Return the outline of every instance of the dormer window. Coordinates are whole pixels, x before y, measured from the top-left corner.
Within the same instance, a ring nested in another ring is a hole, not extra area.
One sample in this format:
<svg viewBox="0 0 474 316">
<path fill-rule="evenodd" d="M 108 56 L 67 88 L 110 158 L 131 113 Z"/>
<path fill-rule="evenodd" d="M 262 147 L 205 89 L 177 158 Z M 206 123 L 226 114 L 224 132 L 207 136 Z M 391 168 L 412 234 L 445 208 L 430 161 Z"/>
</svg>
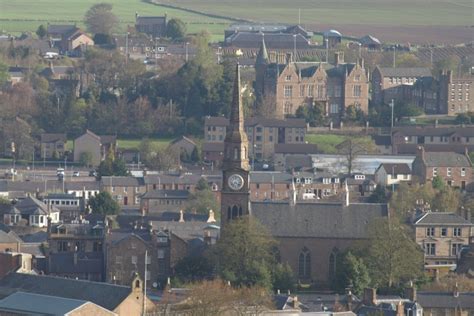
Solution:
<svg viewBox="0 0 474 316">
<path fill-rule="evenodd" d="M 287 75 L 285 78 L 286 81 L 291 81 L 291 75 Z"/>
<path fill-rule="evenodd" d="M 365 180 L 365 175 L 356 175 L 353 177 L 357 180 Z"/>
</svg>

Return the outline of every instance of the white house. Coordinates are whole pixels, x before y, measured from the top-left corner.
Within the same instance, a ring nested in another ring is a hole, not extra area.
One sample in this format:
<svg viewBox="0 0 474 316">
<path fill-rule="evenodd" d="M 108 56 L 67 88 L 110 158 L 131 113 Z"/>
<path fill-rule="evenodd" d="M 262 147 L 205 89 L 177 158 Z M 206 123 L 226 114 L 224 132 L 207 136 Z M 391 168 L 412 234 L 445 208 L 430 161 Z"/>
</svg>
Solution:
<svg viewBox="0 0 474 316">
<path fill-rule="evenodd" d="M 382 163 L 375 172 L 375 180 L 377 184 L 386 186 L 397 185 L 403 182 L 410 182 L 412 179 L 412 173 L 410 168 L 408 164 L 404 163 Z"/>
<path fill-rule="evenodd" d="M 60 212 L 57 208 L 53 206 L 49 206 L 35 198 L 31 196 L 21 200 L 17 204 L 12 204 L 10 208 L 3 215 L 3 220 L 5 224 L 10 225 L 15 225 L 20 224 L 21 220 L 25 220 L 28 226 L 39 227 L 47 227 L 48 223 L 48 218 L 50 218 L 52 223 L 58 223 L 60 219 Z"/>
</svg>

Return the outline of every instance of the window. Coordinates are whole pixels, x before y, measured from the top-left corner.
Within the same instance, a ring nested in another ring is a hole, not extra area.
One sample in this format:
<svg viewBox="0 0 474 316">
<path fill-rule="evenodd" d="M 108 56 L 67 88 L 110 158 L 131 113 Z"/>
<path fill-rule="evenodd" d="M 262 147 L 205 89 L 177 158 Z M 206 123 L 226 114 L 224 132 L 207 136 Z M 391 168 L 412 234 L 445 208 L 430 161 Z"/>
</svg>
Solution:
<svg viewBox="0 0 474 316">
<path fill-rule="evenodd" d="M 292 96 L 292 86 L 284 86 L 284 97 L 287 98 L 291 98 Z"/>
<path fill-rule="evenodd" d="M 334 89 L 334 96 L 337 97 L 341 97 L 342 91 L 342 90 L 341 86 L 335 86 Z"/>
<path fill-rule="evenodd" d="M 147 281 L 151 280 L 151 275 L 150 271 L 146 271 L 145 273 L 145 277 Z"/>
<path fill-rule="evenodd" d="M 263 127 L 257 127 L 256 130 L 257 133 L 261 133 L 263 129 L 261 128 Z"/>
<path fill-rule="evenodd" d="M 103 248 L 103 246 L 102 242 L 94 242 L 93 247 L 93 251 L 96 252 L 102 252 Z"/>
<path fill-rule="evenodd" d="M 314 93 L 314 86 L 312 85 L 308 85 L 308 97 L 313 97 Z"/>
<path fill-rule="evenodd" d="M 329 275 L 331 279 L 335 279 L 334 278 L 336 275 L 337 257 L 338 250 L 336 249 L 334 249 L 331 253 L 329 259 Z"/>
<path fill-rule="evenodd" d="M 319 84 L 318 86 L 317 84 L 317 98 L 324 98 L 324 86 Z"/>
<path fill-rule="evenodd" d="M 311 276 L 311 256 L 309 251 L 305 246 L 300 253 L 299 255 L 298 264 L 298 276 L 301 278 L 310 278 Z"/>
<path fill-rule="evenodd" d="M 146 260 L 146 264 L 149 265 L 151 264 L 151 256 L 147 256 Z"/>
<path fill-rule="evenodd" d="M 68 242 L 64 241 L 59 241 L 58 244 L 58 252 L 64 252 L 68 251 Z"/>
<path fill-rule="evenodd" d="M 331 114 L 335 114 L 339 113 L 339 105 L 337 104 L 331 104 L 330 107 L 330 112 Z"/>
<path fill-rule="evenodd" d="M 124 187 L 123 190 L 124 193 L 127 193 L 128 187 Z"/>
<path fill-rule="evenodd" d="M 131 249 L 135 249 L 136 248 L 136 244 L 133 242 L 131 242 Z"/>
<path fill-rule="evenodd" d="M 273 137 L 271 134 L 269 137 L 269 142 L 273 142 Z"/>
<path fill-rule="evenodd" d="M 285 78 L 286 81 L 291 81 L 291 75 L 287 75 Z"/>
<path fill-rule="evenodd" d="M 356 97 L 360 97 L 361 95 L 361 85 L 354 85 L 353 90 L 353 96 Z"/>
<path fill-rule="evenodd" d="M 115 187 L 113 185 L 111 188 L 112 193 L 113 192 L 115 192 Z"/>
<path fill-rule="evenodd" d="M 302 85 L 300 87 L 300 97 L 304 97 L 305 95 L 305 87 L 306 86 Z"/>
<path fill-rule="evenodd" d="M 442 237 L 446 237 L 447 235 L 447 228 L 441 228 L 441 235 Z"/>
<path fill-rule="evenodd" d="M 466 168 L 461 168 L 461 177 L 465 177 L 466 173 Z"/>
<path fill-rule="evenodd" d="M 137 256 L 132 256 L 131 259 L 131 263 L 133 264 L 137 264 Z"/>
<path fill-rule="evenodd" d="M 434 243 L 426 243 L 424 248 L 426 256 L 427 255 L 436 255 L 436 244 Z"/>
<path fill-rule="evenodd" d="M 262 136 L 258 135 L 260 136 L 256 136 L 256 141 L 261 142 L 262 140 Z"/>
<path fill-rule="evenodd" d="M 462 232 L 461 228 L 457 227 L 453 229 L 453 236 L 458 237 L 460 237 Z"/>
<path fill-rule="evenodd" d="M 437 171 L 438 171 L 436 167 L 434 167 L 432 171 L 433 177 L 436 177 L 437 175 Z"/>
<path fill-rule="evenodd" d="M 426 236 L 434 236 L 435 232 L 435 228 L 433 227 L 429 227 L 427 228 L 426 229 Z"/>
<path fill-rule="evenodd" d="M 292 103 L 288 102 L 286 102 L 285 105 L 284 110 L 285 114 L 289 114 L 292 113 Z"/>
<path fill-rule="evenodd" d="M 460 252 L 462 248 L 463 244 L 459 243 L 453 243 L 451 246 L 451 255 L 453 256 L 457 256 Z"/>
<path fill-rule="evenodd" d="M 447 170 L 447 177 L 451 177 L 452 175 L 452 168 L 448 167 Z"/>
<path fill-rule="evenodd" d="M 157 254 L 158 259 L 164 259 L 165 257 L 165 250 L 161 249 L 158 249 Z"/>
<path fill-rule="evenodd" d="M 115 259 L 115 263 L 117 264 L 121 264 L 122 262 L 122 256 L 116 256 Z"/>
<path fill-rule="evenodd" d="M 360 75 L 356 75 L 354 78 L 355 81 L 360 81 Z"/>
</svg>

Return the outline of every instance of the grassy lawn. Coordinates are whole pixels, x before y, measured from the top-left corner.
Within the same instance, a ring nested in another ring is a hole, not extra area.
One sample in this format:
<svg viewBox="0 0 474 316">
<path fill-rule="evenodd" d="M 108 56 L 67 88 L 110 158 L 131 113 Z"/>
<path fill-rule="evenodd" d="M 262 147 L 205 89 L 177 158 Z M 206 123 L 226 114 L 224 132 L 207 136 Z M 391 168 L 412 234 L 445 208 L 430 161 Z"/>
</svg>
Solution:
<svg viewBox="0 0 474 316">
<path fill-rule="evenodd" d="M 104 1 L 95 0 L 0 0 L 0 31 L 12 32 L 33 31 L 41 24 L 53 23 L 60 24 L 76 24 L 79 26 L 83 26 L 82 20 L 85 13 L 91 5 Z M 182 19 L 187 25 L 188 33 L 196 33 L 202 30 L 208 30 L 214 39 L 223 39 L 223 30 L 231 23 L 227 20 L 207 17 L 201 15 L 185 12 L 185 11 L 166 8 L 143 2 L 140 0 L 115 0 L 110 2 L 114 7 L 113 12 L 120 18 L 120 28 L 116 31 L 119 33 L 125 30 L 127 25 L 133 25 L 135 20 L 135 11 L 142 15 L 162 15 L 167 14 L 169 18 L 175 17 Z"/>
<path fill-rule="evenodd" d="M 117 140 L 118 144 L 118 148 L 121 149 L 138 149 L 142 139 L 119 139 Z M 168 138 L 152 138 L 150 139 L 152 143 L 152 144 L 157 146 L 161 148 L 165 147 L 174 139 Z M 70 139 L 66 144 L 66 150 L 72 151 L 73 149 L 73 143 L 74 141 Z"/>
<path fill-rule="evenodd" d="M 306 134 L 305 138 L 307 142 L 313 144 L 317 145 L 318 149 L 326 154 L 337 154 L 338 152 L 336 146 L 344 141 L 352 135 L 327 134 Z M 363 138 L 367 138 L 367 140 L 370 140 L 370 137 L 364 135 Z"/>
<path fill-rule="evenodd" d="M 330 154 L 337 153 L 337 150 L 335 146 L 343 142 L 347 137 L 342 135 L 328 134 L 306 134 L 305 138 L 309 143 L 317 145 L 318 149 L 325 153 Z"/>
</svg>

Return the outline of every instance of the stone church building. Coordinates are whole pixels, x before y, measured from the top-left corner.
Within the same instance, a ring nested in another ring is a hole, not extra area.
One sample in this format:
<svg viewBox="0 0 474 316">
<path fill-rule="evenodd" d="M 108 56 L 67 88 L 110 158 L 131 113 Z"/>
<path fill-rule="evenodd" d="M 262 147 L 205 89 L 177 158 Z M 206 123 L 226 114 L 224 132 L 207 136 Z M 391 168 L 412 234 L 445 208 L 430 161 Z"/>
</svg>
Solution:
<svg viewBox="0 0 474 316">
<path fill-rule="evenodd" d="M 233 103 L 231 107 L 230 121 L 225 140 L 225 150 L 223 168 L 223 185 L 221 195 L 221 223 L 223 231 L 227 222 L 236 218 L 247 215 L 253 216 L 268 228 L 270 232 L 279 243 L 279 258 L 282 263 L 288 263 L 300 282 L 304 284 L 313 284 L 319 287 L 329 287 L 335 273 L 339 254 L 357 242 L 367 238 L 367 227 L 370 221 L 377 218 L 389 217 L 387 204 L 350 203 L 349 192 L 347 185 L 340 203 L 325 203 L 298 201 L 292 189 L 290 201 L 276 201 L 250 202 L 248 140 L 245 132 L 242 102 L 240 92 L 240 71 L 237 65 L 233 95 Z"/>
</svg>

